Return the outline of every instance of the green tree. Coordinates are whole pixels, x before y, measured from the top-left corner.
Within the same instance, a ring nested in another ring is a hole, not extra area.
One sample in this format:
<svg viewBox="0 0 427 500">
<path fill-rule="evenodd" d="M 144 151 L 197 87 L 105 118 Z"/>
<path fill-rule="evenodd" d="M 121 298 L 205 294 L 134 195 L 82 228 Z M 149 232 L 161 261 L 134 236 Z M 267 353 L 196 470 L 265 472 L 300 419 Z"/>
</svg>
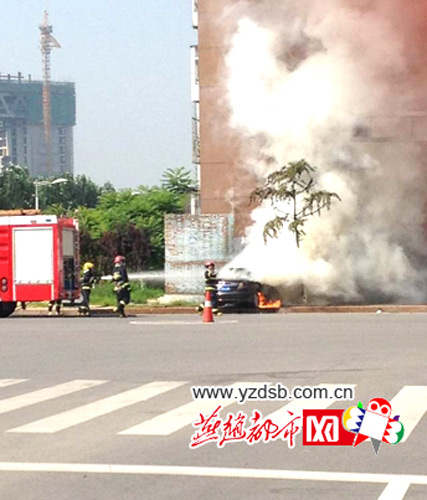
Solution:
<svg viewBox="0 0 427 500">
<path fill-rule="evenodd" d="M 194 193 L 198 191 L 196 184 L 190 171 L 186 170 L 185 167 L 177 167 L 179 168 L 172 169 L 170 168 L 166 170 L 162 177 L 162 186 L 163 188 L 176 194 L 185 194 Z"/>
<path fill-rule="evenodd" d="M 288 229 L 295 234 L 296 244 L 299 248 L 302 238 L 305 234 L 303 228 L 306 221 L 312 216 L 321 212 L 325 208 L 329 210 L 334 199 L 341 200 L 337 193 L 321 190 L 316 190 L 316 182 L 313 175 L 317 167 L 312 167 L 306 160 L 302 159 L 295 162 L 291 162 L 269 175 L 263 186 L 255 189 L 251 194 L 251 201 L 269 201 L 278 215 L 265 224 L 263 232 L 265 242 L 268 237 L 277 237 L 286 222 L 288 225 Z M 279 202 L 282 206 L 289 207 L 289 211 L 284 211 L 276 206 Z"/>
<path fill-rule="evenodd" d="M 97 205 L 100 195 L 104 192 L 104 188 L 99 186 L 85 175 L 78 175 L 74 177 L 70 174 L 65 174 L 60 177 L 68 180 L 65 182 L 39 187 L 39 195 L 40 205 L 44 211 L 50 211 L 50 207 L 60 205 L 67 211 L 75 209 L 79 206 L 83 206 L 93 208 Z M 111 191 L 111 186 L 106 183 L 105 189 Z M 47 180 L 54 180 L 54 178 Z"/>
<path fill-rule="evenodd" d="M 33 182 L 30 177 L 28 169 L 24 167 L 11 165 L 13 166 L 8 166 L 0 167 L 0 209 L 5 209 L 34 208 L 34 189 Z"/>
<path fill-rule="evenodd" d="M 139 261 L 136 257 L 132 261 L 137 266 L 156 268 L 162 267 L 164 263 L 164 214 L 169 213 L 183 213 L 183 201 L 181 196 L 161 188 L 155 187 L 150 188 L 142 186 L 136 192 L 129 189 L 119 191 L 105 192 L 100 196 L 98 206 L 92 209 L 84 207 L 79 207 L 78 214 L 82 231 L 86 231 L 93 242 L 99 240 L 102 244 L 94 252 L 100 255 L 110 255 L 111 251 L 106 248 L 120 248 L 116 237 L 125 237 L 120 228 L 129 228 L 132 224 L 138 231 L 144 231 L 141 235 L 141 248 L 150 250 L 141 252 L 148 257 Z M 105 233 L 109 233 L 108 239 L 103 240 Z M 88 248 L 91 248 L 91 242 L 88 240 Z"/>
<path fill-rule="evenodd" d="M 115 255 L 125 255 L 128 267 L 135 271 L 139 271 L 146 268 L 151 252 L 151 244 L 146 228 L 137 228 L 132 222 L 125 225 L 121 224 L 116 226 L 113 230 L 104 233 L 98 242 L 99 248 L 102 248 L 103 266 L 104 273 L 111 272 L 113 259 Z"/>
<path fill-rule="evenodd" d="M 147 231 L 143 228 L 138 228 L 129 222 L 128 224 L 119 224 L 113 229 L 105 232 L 97 239 L 93 238 L 85 227 L 80 227 L 80 249 L 83 261 L 90 261 L 94 263 L 97 273 L 105 275 L 110 274 L 112 269 L 114 256 L 119 255 L 125 255 L 129 267 L 134 271 L 138 271 L 146 268 L 151 252 L 151 246 Z"/>
</svg>

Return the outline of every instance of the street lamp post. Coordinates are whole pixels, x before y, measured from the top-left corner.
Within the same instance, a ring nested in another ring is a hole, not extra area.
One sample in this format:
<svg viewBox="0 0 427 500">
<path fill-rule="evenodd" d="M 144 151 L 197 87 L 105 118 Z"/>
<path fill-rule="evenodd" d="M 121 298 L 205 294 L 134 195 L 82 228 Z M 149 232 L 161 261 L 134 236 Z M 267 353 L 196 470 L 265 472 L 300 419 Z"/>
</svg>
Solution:
<svg viewBox="0 0 427 500">
<path fill-rule="evenodd" d="M 63 178 L 59 178 L 52 181 L 36 181 L 34 182 L 35 188 L 35 210 L 39 210 L 39 186 L 44 186 L 58 184 L 63 183 L 68 181 L 68 179 Z"/>
</svg>

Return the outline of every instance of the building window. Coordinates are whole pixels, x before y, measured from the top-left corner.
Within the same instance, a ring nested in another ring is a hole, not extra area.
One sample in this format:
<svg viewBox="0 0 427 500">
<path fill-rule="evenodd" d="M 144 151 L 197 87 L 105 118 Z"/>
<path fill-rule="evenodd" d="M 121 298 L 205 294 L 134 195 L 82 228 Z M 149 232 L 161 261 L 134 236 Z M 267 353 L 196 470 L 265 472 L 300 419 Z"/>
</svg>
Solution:
<svg viewBox="0 0 427 500">
<path fill-rule="evenodd" d="M 59 141 L 61 145 L 62 144 L 65 144 L 66 142 L 66 137 L 60 137 Z"/>
<path fill-rule="evenodd" d="M 59 133 L 59 135 L 65 135 L 65 128 L 62 128 L 62 127 L 58 129 Z"/>
<path fill-rule="evenodd" d="M 65 148 L 66 150 L 65 146 L 60 146 L 59 151 L 61 154 L 65 154 Z"/>
<path fill-rule="evenodd" d="M 65 164 L 66 162 L 66 157 L 64 156 L 60 156 L 60 160 L 61 164 Z"/>
</svg>

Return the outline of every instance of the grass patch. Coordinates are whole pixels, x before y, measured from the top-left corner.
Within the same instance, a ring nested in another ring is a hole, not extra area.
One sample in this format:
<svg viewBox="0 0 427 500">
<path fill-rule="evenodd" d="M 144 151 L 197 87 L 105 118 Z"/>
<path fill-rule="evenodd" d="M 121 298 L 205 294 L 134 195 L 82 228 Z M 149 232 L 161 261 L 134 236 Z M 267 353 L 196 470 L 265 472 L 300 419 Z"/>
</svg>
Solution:
<svg viewBox="0 0 427 500">
<path fill-rule="evenodd" d="M 174 301 L 168 302 L 166 306 L 164 307 L 193 307 L 198 306 L 200 302 L 199 301 L 178 300 Z"/>
<path fill-rule="evenodd" d="M 114 288 L 112 283 L 105 282 L 101 282 L 93 288 L 91 295 L 90 303 L 94 305 L 109 306 L 115 306 L 117 302 L 114 292 Z M 139 281 L 133 281 L 131 284 L 131 304 L 146 304 L 148 299 L 156 299 L 164 295 L 164 290 L 156 288 L 142 287 Z"/>
<path fill-rule="evenodd" d="M 114 291 L 114 287 L 112 283 L 107 281 L 101 281 L 95 285 L 92 291 L 90 299 L 90 304 L 100 306 L 116 306 L 117 304 L 116 297 Z M 144 286 L 141 287 L 141 283 L 138 281 L 131 281 L 131 300 L 130 304 L 138 304 L 136 305 L 147 304 L 148 299 L 157 299 L 164 295 L 164 290 L 160 288 L 152 288 Z M 160 307 L 189 306 L 193 307 L 200 303 L 197 301 L 189 301 L 177 299 L 166 304 L 154 304 L 153 307 Z M 47 302 L 34 302 L 28 303 L 28 307 L 47 308 L 49 303 Z"/>
</svg>

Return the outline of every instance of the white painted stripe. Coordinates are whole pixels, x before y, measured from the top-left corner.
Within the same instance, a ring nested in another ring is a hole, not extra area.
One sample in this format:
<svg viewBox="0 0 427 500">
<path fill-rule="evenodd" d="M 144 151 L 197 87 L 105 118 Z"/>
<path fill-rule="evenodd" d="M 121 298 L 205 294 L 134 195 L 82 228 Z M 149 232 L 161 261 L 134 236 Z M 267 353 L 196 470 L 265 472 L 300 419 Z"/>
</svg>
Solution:
<svg viewBox="0 0 427 500">
<path fill-rule="evenodd" d="M 427 386 L 404 386 L 392 400 L 390 403 L 392 407 L 392 417 L 396 414 L 400 415 L 400 419 L 404 427 L 404 435 L 401 443 L 405 442 L 425 413 L 427 409 Z"/>
<path fill-rule="evenodd" d="M 153 418 L 123 431 L 118 434 L 124 435 L 148 435 L 165 436 L 173 433 L 188 425 L 195 423 L 199 418 L 199 413 L 204 415 L 212 413 L 220 404 L 224 408 L 236 403 L 236 399 L 199 399 Z M 232 385 L 233 389 L 239 387 L 257 387 L 264 384 L 255 383 L 241 382 Z"/>
<path fill-rule="evenodd" d="M 34 433 L 54 433 L 101 416 L 146 400 L 186 384 L 186 382 L 166 381 L 159 381 L 149 383 L 133 389 L 66 411 L 34 422 L 26 425 L 11 429 L 7 432 Z"/>
<path fill-rule="evenodd" d="M 51 472 L 89 473 L 106 474 L 170 475 L 177 476 L 236 478 L 294 480 L 344 482 L 387 484 L 393 481 L 404 481 L 410 484 L 421 485 L 427 485 L 427 475 L 401 475 L 345 472 L 312 471 L 268 469 L 219 468 L 184 466 L 139 465 L 105 464 L 50 463 L 34 463 L 0 462 L 0 471 Z"/>
<path fill-rule="evenodd" d="M 106 383 L 106 381 L 100 380 L 76 380 L 65 383 L 39 390 L 12 397 L 6 399 L 0 400 L 0 414 L 6 413 L 18 409 L 30 406 L 38 403 L 43 402 L 89 388 Z"/>
<path fill-rule="evenodd" d="M 387 486 L 383 491 L 378 500 L 402 500 L 406 494 L 406 493 L 410 486 L 410 482 L 406 480 L 402 479 L 394 479 L 389 482 Z"/>
<path fill-rule="evenodd" d="M 337 399 L 295 399 L 284 406 L 266 417 L 274 421 L 279 421 L 283 419 L 288 420 L 288 411 L 295 413 L 301 413 L 305 409 L 325 409 L 338 401 Z M 350 387 L 354 389 L 357 385 L 353 384 L 320 384 L 319 387 L 328 389 L 328 394 L 331 394 L 337 387 Z M 349 401 L 343 401 L 343 407 L 349 406 Z"/>
<path fill-rule="evenodd" d="M 136 325 L 162 326 L 181 325 L 187 326 L 190 325 L 199 325 L 205 324 L 200 321 L 190 321 L 168 320 L 164 321 L 158 320 L 160 321 L 130 321 L 129 324 Z M 238 320 L 222 320 L 222 319 L 218 321 L 221 325 L 226 324 L 238 323 Z"/>
<path fill-rule="evenodd" d="M 13 385 L 28 381 L 30 379 L 0 379 L 0 387 L 4 387 Z"/>
</svg>

